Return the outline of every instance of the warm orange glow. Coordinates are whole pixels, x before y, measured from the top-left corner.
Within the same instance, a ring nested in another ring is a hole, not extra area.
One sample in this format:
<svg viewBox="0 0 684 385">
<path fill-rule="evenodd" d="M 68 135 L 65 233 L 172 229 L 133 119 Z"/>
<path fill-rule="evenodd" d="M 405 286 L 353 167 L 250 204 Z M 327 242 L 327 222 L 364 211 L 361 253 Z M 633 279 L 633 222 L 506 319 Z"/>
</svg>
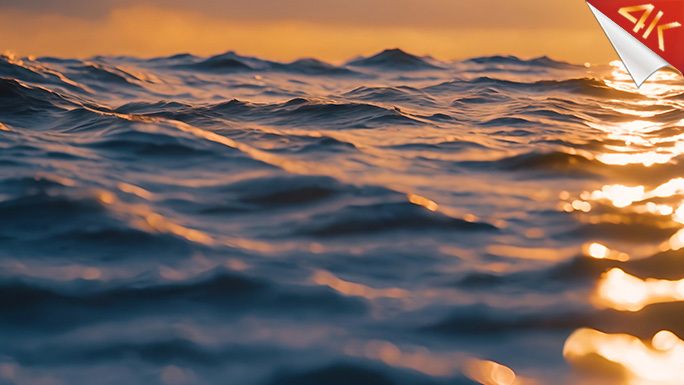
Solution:
<svg viewBox="0 0 684 385">
<path fill-rule="evenodd" d="M 465 366 L 464 373 L 473 380 L 485 385 L 511 385 L 515 383 L 516 377 L 515 373 L 509 368 L 500 364 L 490 361 L 473 360 L 468 361 Z"/>
<path fill-rule="evenodd" d="M 652 75 L 640 88 L 635 90 L 633 81 L 626 69 L 623 63 L 619 60 L 615 60 L 610 62 L 612 69 L 611 76 L 605 79 L 607 85 L 619 90 L 633 92 L 637 92 L 643 95 L 648 96 L 656 97 L 675 92 L 682 92 L 682 85 L 676 85 L 671 82 L 677 80 L 681 75 L 673 71 L 661 70 Z M 643 117 L 648 117 L 648 113 L 641 112 L 635 115 Z"/>
<path fill-rule="evenodd" d="M 683 229 L 681 230 L 680 230 L 671 237 L 668 242 L 665 243 L 662 248 L 663 251 L 670 249 L 675 251 L 684 248 L 684 229 Z"/>
<path fill-rule="evenodd" d="M 621 185 L 612 185 L 608 186 L 604 186 L 601 191 L 595 191 L 591 196 L 592 200 L 606 199 L 610 201 L 615 207 L 622 208 L 626 207 L 637 201 L 643 200 L 645 196 L 645 190 L 643 186 L 629 187 Z"/>
<path fill-rule="evenodd" d="M 544 248 L 539 248 L 519 247 L 507 245 L 491 245 L 486 248 L 487 253 L 508 258 L 512 258 L 538 260 L 555 261 L 566 259 L 574 255 L 575 250 L 566 249 Z"/>
<path fill-rule="evenodd" d="M 604 164 L 622 166 L 637 164 L 648 167 L 672 162 L 674 158 L 684 154 L 684 143 L 682 134 L 668 135 L 656 134 L 666 127 L 665 123 L 650 118 L 662 112 L 657 111 L 644 111 L 642 107 L 649 106 L 656 106 L 667 107 L 668 103 L 663 101 L 663 97 L 680 93 L 684 91 L 684 87 L 677 80 L 682 76 L 672 71 L 659 71 L 637 91 L 648 98 L 640 101 L 633 107 L 626 105 L 618 107 L 607 105 L 603 108 L 614 111 L 628 117 L 634 117 L 634 120 L 626 122 L 587 122 L 589 126 L 606 133 L 606 138 L 625 144 L 606 146 L 606 152 L 595 155 L 596 159 Z M 631 78 L 620 61 L 614 61 L 610 63 L 613 68 L 611 75 L 605 79 L 606 84 L 618 90 L 634 92 L 634 86 Z M 619 195 L 631 195 L 626 191 L 618 192 Z M 684 120 L 674 124 L 678 126 L 684 126 Z M 625 199 L 620 201 L 629 206 L 629 201 Z M 631 194 L 638 194 L 632 190 Z M 625 207 L 618 204 L 617 207 Z"/>
<path fill-rule="evenodd" d="M 149 192 L 137 186 L 132 185 L 127 183 L 119 183 L 118 188 L 123 192 L 132 194 L 137 195 L 137 196 L 147 200 L 151 200 L 153 195 Z"/>
<path fill-rule="evenodd" d="M 337 291 L 343 294 L 353 296 L 360 296 L 368 299 L 383 298 L 408 298 L 408 292 L 402 289 L 397 288 L 381 289 L 375 289 L 361 284 L 349 282 L 338 278 L 329 272 L 319 270 L 312 277 L 313 282 L 319 285 L 328 286 Z"/>
<path fill-rule="evenodd" d="M 596 243 L 592 243 L 588 248 L 589 255 L 595 258 L 600 259 L 604 259 L 608 257 L 610 253 L 609 249 L 603 245 Z"/>
<path fill-rule="evenodd" d="M 667 163 L 677 155 L 673 154 L 660 153 L 652 151 L 651 152 L 641 153 L 634 153 L 630 154 L 626 153 L 612 153 L 597 155 L 597 159 L 602 162 L 609 165 L 618 165 L 622 166 L 630 164 L 642 164 L 647 167 L 649 167 L 655 164 L 663 164 Z"/>
<path fill-rule="evenodd" d="M 612 206 L 630 212 L 641 214 L 647 213 L 659 216 L 669 217 L 675 222 L 684 224 L 684 203 L 675 204 L 669 203 L 657 203 L 650 201 L 654 199 L 677 197 L 684 194 L 684 178 L 674 178 L 650 190 L 642 186 L 606 185 L 602 189 L 591 192 L 587 191 L 581 194 L 581 200 L 576 200 L 571 203 L 561 203 L 560 208 L 567 212 L 577 211 L 590 212 L 592 208 L 590 201 L 608 201 Z M 677 250 L 684 245 L 684 233 L 677 233 L 664 245 L 660 246 L 660 251 L 665 251 L 671 249 Z M 628 220 L 617 215 L 606 214 L 600 217 L 593 217 L 592 220 L 603 221 L 617 223 Z M 614 254 L 609 259 L 623 260 L 624 257 L 615 258 Z M 597 258 L 593 252 L 587 252 L 591 256 Z"/>
<path fill-rule="evenodd" d="M 104 205 L 110 206 L 123 219 L 130 221 L 131 225 L 144 231 L 172 234 L 188 241 L 208 245 L 216 245 L 220 244 L 225 246 L 250 250 L 257 252 L 272 252 L 275 248 L 267 243 L 241 238 L 236 238 L 228 236 L 213 236 L 199 230 L 183 226 L 157 213 L 151 211 L 149 207 L 143 204 L 128 204 L 118 200 L 116 195 L 109 191 L 101 190 L 96 192 L 95 197 Z M 127 184 L 119 184 L 118 186 L 121 191 L 134 194 L 146 199 L 152 198 L 152 194 L 141 188 Z M 282 250 L 292 249 L 294 246 L 290 244 L 280 244 L 277 249 Z"/>
<path fill-rule="evenodd" d="M 418 23 L 410 22 L 416 15 L 407 10 L 403 15 L 400 6 L 392 10 L 399 14 L 383 23 L 360 22 L 352 15 L 341 15 L 336 23 L 311 17 L 304 20 L 280 18 L 265 8 L 263 18 L 245 19 L 220 17 L 211 11 L 203 12 L 141 5 L 115 8 L 103 20 L 78 18 L 52 14 L 38 14 L 15 10 L 4 10 L 0 14 L 0 31 L 4 47 L 26 55 L 74 56 L 83 57 L 98 54 L 157 56 L 186 52 L 207 55 L 233 50 L 246 54 L 277 60 L 292 60 L 302 57 L 312 57 L 338 62 L 360 55 L 369 55 L 385 48 L 397 46 L 420 55 L 431 55 L 446 60 L 496 54 L 513 54 L 532 57 L 546 55 L 563 60 L 578 62 L 606 62 L 616 57 L 609 43 L 583 4 L 545 6 L 537 12 L 545 12 L 544 18 L 554 17 L 564 23 L 546 23 L 531 28 L 530 24 L 541 18 L 522 11 L 504 16 L 510 21 L 504 24 L 493 22 L 481 6 L 443 1 L 432 6 L 443 11 L 426 16 Z M 430 18 L 439 18 L 448 8 L 454 16 L 472 14 L 474 22 L 464 25 L 455 20 L 451 22 L 431 23 Z M 568 20 L 567 8 L 572 8 L 573 21 Z M 358 12 L 364 12 L 363 5 L 358 5 Z"/>
<path fill-rule="evenodd" d="M 517 378 L 513 370 L 503 365 L 490 361 L 477 359 L 458 352 L 444 352 L 438 353 L 421 346 L 398 346 L 392 342 L 379 340 L 369 341 L 351 341 L 346 345 L 344 350 L 347 355 L 381 361 L 385 364 L 390 366 L 410 369 L 433 376 L 446 377 L 462 374 L 483 385 L 510 385 L 526 383 Z"/>
<path fill-rule="evenodd" d="M 608 307 L 624 311 L 638 311 L 650 304 L 666 302 L 684 301 L 684 279 L 677 281 L 650 279 L 643 280 L 628 274 L 618 268 L 614 268 L 603 274 L 599 282 L 597 293 L 595 300 L 598 306 Z"/>
<path fill-rule="evenodd" d="M 438 206 L 435 202 L 421 196 L 416 195 L 412 194 L 408 194 L 407 196 L 410 202 L 417 205 L 422 206 L 431 211 L 437 211 L 438 207 Z"/>
<path fill-rule="evenodd" d="M 625 253 L 612 250 L 605 246 L 599 243 L 592 243 L 584 246 L 585 254 L 593 258 L 598 259 L 607 259 L 620 261 L 625 262 L 629 260 L 629 256 Z"/>
<path fill-rule="evenodd" d="M 211 245 L 215 243 L 213 239 L 209 236 L 200 231 L 184 227 L 168 221 L 160 215 L 152 213 L 145 217 L 147 224 L 157 231 L 171 233 L 186 239 L 189 241 L 209 245 Z"/>
<path fill-rule="evenodd" d="M 676 335 L 669 331 L 664 330 L 659 332 L 653 337 L 652 342 L 652 346 L 657 349 L 662 351 L 666 351 L 671 350 L 677 346 L 681 341 Z"/>
<path fill-rule="evenodd" d="M 588 154 L 587 158 L 594 159 L 611 166 L 637 165 L 647 167 L 672 163 L 684 153 L 684 137 L 675 130 L 673 135 L 661 135 L 662 129 L 684 126 L 683 120 L 673 126 L 651 118 L 664 110 L 642 111 L 644 106 L 668 107 L 663 97 L 682 90 L 681 85 L 671 83 L 679 76 L 671 72 L 660 71 L 638 91 L 648 99 L 637 102 L 639 106 L 630 107 L 626 102 L 619 108 L 608 105 L 604 107 L 627 117 L 634 117 L 633 121 L 589 123 L 591 127 L 604 132 L 607 139 L 619 144 L 606 145 L 604 153 Z M 569 361 L 580 363 L 597 355 L 611 363 L 605 368 L 613 368 L 616 363 L 624 370 L 625 378 L 620 377 L 616 383 L 635 385 L 667 384 L 672 385 L 684 383 L 684 341 L 669 331 L 661 331 L 654 336 L 650 345 L 629 334 L 611 335 L 588 329 L 581 329 L 572 334 L 566 341 L 563 354 Z M 675 228 L 684 223 L 684 178 L 674 178 L 657 186 L 609 184 L 598 190 L 584 192 L 572 203 L 570 194 L 563 194 L 560 209 L 569 212 L 591 212 L 595 207 L 604 212 L 583 217 L 590 223 L 631 224 L 642 220 L 638 215 L 643 215 L 643 220 L 665 229 Z M 602 274 L 592 300 L 597 307 L 636 312 L 651 304 L 684 301 L 684 279 L 673 281 L 649 278 L 643 279 L 629 274 L 617 267 Z M 648 244 L 637 247 L 625 245 L 634 259 L 643 258 L 659 252 L 684 248 L 684 229 L 681 229 L 662 244 Z M 630 255 L 610 248 L 599 242 L 590 242 L 583 247 L 584 254 L 594 259 L 609 259 L 624 262 L 630 260 Z M 634 91 L 633 81 L 620 62 L 612 62 L 613 70 L 606 83 L 616 89 Z M 590 210 L 583 210 L 583 203 L 592 204 Z"/>
<path fill-rule="evenodd" d="M 684 383 L 684 342 L 669 331 L 661 331 L 654 336 L 650 347 L 635 337 L 624 334 L 605 334 L 595 330 L 587 329 L 580 329 L 572 334 L 565 343 L 563 354 L 571 362 L 577 361 L 590 355 L 597 355 L 610 362 L 621 365 L 627 375 L 627 384 L 665 384 L 672 385 Z"/>
<path fill-rule="evenodd" d="M 108 191 L 102 191 L 98 192 L 97 197 L 101 203 L 108 205 L 114 204 L 116 201 L 116 196 L 112 193 Z"/>
</svg>

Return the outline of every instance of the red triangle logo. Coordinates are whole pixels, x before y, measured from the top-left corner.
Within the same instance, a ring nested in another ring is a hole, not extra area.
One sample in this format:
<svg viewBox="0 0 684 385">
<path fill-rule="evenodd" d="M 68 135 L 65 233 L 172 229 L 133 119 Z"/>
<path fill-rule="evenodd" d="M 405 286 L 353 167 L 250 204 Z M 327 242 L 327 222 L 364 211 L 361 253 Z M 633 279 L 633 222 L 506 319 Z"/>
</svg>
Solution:
<svg viewBox="0 0 684 385">
<path fill-rule="evenodd" d="M 587 2 L 641 42 L 679 71 L 684 73 L 684 0 L 587 0 Z"/>
</svg>

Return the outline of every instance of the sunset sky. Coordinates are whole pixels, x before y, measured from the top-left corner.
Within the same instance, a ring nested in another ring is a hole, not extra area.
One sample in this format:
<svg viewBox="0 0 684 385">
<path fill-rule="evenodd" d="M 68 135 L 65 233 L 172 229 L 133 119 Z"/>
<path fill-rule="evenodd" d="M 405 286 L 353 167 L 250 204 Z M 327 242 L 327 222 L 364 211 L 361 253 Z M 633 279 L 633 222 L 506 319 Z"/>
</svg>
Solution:
<svg viewBox="0 0 684 385">
<path fill-rule="evenodd" d="M 0 0 L 0 51 L 9 50 L 23 56 L 87 57 L 98 54 L 133 55 L 148 57 L 184 52 L 207 55 L 233 50 L 245 55 L 253 55 L 276 60 L 292 60 L 303 57 L 315 57 L 337 63 L 358 55 L 368 55 L 385 48 L 399 47 L 415 54 L 429 54 L 441 59 L 454 59 L 493 54 L 512 54 L 524 57 L 547 55 L 553 58 L 575 62 L 605 62 L 618 58 L 583 0 L 576 0 L 325 0 L 97 0 Z"/>
</svg>

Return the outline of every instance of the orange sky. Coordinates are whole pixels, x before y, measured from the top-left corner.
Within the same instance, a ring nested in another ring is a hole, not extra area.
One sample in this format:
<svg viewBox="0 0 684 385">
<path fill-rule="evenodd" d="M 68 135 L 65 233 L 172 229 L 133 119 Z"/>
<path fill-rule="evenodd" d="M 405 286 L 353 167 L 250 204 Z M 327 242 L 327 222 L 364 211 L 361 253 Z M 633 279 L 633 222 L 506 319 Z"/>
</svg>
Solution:
<svg viewBox="0 0 684 385">
<path fill-rule="evenodd" d="M 254 0 L 195 0 L 191 2 L 178 0 L 96 0 L 0 0 L 0 50 L 9 49 L 21 55 L 83 57 L 99 54 L 157 56 L 185 52 L 207 55 L 233 50 L 239 53 L 277 60 L 292 60 L 303 57 L 315 57 L 337 63 L 358 55 L 367 55 L 385 48 L 399 47 L 415 54 L 429 54 L 441 59 L 453 59 L 496 54 L 512 54 L 524 57 L 547 55 L 553 58 L 575 62 L 607 62 L 617 57 L 584 2 L 580 0 Z"/>
</svg>

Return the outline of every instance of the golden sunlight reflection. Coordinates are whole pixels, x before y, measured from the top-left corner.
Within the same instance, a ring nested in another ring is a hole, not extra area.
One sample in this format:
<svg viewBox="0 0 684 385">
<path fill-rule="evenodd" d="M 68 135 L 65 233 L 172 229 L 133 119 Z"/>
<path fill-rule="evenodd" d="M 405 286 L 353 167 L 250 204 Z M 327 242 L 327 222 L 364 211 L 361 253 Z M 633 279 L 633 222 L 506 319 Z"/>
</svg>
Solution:
<svg viewBox="0 0 684 385">
<path fill-rule="evenodd" d="M 465 363 L 464 374 L 471 379 L 484 385 L 513 385 L 516 381 L 516 374 L 509 368 L 500 364 L 490 361 L 484 361 L 472 359 Z"/>
<path fill-rule="evenodd" d="M 608 259 L 623 262 L 629 261 L 630 257 L 625 253 L 610 249 L 604 245 L 599 243 L 594 242 L 583 247 L 585 255 L 589 256 L 596 259 Z"/>
<path fill-rule="evenodd" d="M 437 203 L 426 198 L 418 195 L 411 194 L 407 194 L 407 198 L 408 198 L 410 202 L 416 205 L 422 206 L 431 211 L 437 211 L 438 207 Z"/>
<path fill-rule="evenodd" d="M 592 244 L 588 246 L 588 254 L 593 257 L 599 259 L 604 259 L 608 257 L 610 253 L 610 250 L 605 246 L 598 243 L 592 243 Z"/>
<path fill-rule="evenodd" d="M 645 96 L 650 96 L 654 97 L 661 96 L 673 93 L 678 93 L 682 91 L 682 85 L 676 86 L 671 83 L 677 81 L 681 75 L 677 72 L 669 68 L 663 69 L 658 71 L 649 78 L 640 88 L 636 89 L 632 78 L 626 69 L 622 61 L 616 60 L 609 63 L 611 67 L 611 72 L 609 77 L 605 81 L 607 85 L 618 90 L 630 92 L 637 92 Z"/>
<path fill-rule="evenodd" d="M 662 251 L 666 251 L 670 249 L 675 251 L 684 248 L 684 229 L 680 230 L 671 237 L 668 242 L 664 243 L 661 248 Z"/>
<path fill-rule="evenodd" d="M 405 290 L 397 288 L 379 289 L 375 289 L 361 284 L 345 281 L 326 271 L 320 270 L 314 273 L 312 280 L 316 284 L 329 287 L 345 295 L 364 297 L 368 299 L 385 298 L 393 298 L 397 299 L 408 298 L 409 293 Z"/>
<path fill-rule="evenodd" d="M 673 302 L 684 301 L 684 279 L 678 281 L 660 280 L 651 278 L 644 280 L 626 273 L 622 270 L 618 268 L 613 268 L 601 276 L 594 300 L 597 306 L 612 308 L 618 310 L 636 312 L 651 304 L 667 302 Z"/>
<path fill-rule="evenodd" d="M 620 365 L 627 376 L 627 384 L 669 384 L 674 385 L 684 383 L 684 341 L 669 331 L 661 331 L 654 336 L 650 344 L 645 343 L 637 338 L 626 334 L 607 334 L 591 329 L 580 329 L 572 334 L 565 343 L 563 354 L 568 361 L 577 363 L 592 356 L 598 356 L 609 362 Z"/>
<path fill-rule="evenodd" d="M 566 212 L 581 211 L 587 213 L 591 211 L 591 202 L 608 202 L 614 207 L 622 210 L 624 212 L 613 214 L 609 213 L 591 216 L 588 221 L 593 224 L 602 223 L 632 223 L 634 220 L 624 214 L 632 213 L 637 214 L 650 214 L 662 218 L 657 225 L 663 228 L 677 227 L 684 224 L 684 197 L 680 197 L 684 192 L 684 178 L 674 178 L 650 190 L 642 186 L 606 185 L 602 189 L 591 192 L 587 191 L 581 194 L 581 199 L 570 202 L 561 203 L 560 208 Z M 647 255 L 672 250 L 676 251 L 684 248 L 684 229 L 680 229 L 666 241 L 659 245 L 645 246 L 640 249 L 640 254 Z M 597 259 L 609 259 L 625 262 L 631 258 L 628 254 L 612 250 L 599 243 L 592 243 L 584 247 L 584 254 Z M 662 202 L 656 203 L 652 201 L 657 199 L 668 199 L 667 203 Z M 590 205 L 585 208 L 584 203 Z M 676 203 L 672 203 L 674 199 Z"/>
<path fill-rule="evenodd" d="M 673 209 L 674 213 L 673 218 L 676 222 L 684 224 L 684 204 L 683 204 L 679 206 L 675 212 Z"/>
<path fill-rule="evenodd" d="M 554 248 L 540 248 L 520 247 L 509 245 L 490 245 L 485 249 L 488 254 L 509 258 L 549 261 L 557 261 L 567 259 L 575 255 L 576 250 L 573 248 L 562 249 Z"/>
<path fill-rule="evenodd" d="M 95 192 L 95 197 L 104 205 L 108 206 L 113 212 L 121 217 L 130 221 L 133 226 L 144 231 L 150 231 L 175 235 L 191 242 L 212 246 L 223 245 L 230 247 L 250 250 L 256 252 L 268 253 L 273 251 L 275 247 L 267 243 L 243 238 L 239 238 L 222 235 L 212 236 L 207 233 L 197 229 L 193 229 L 176 223 L 172 220 L 152 211 L 150 207 L 144 204 L 129 204 L 119 200 L 113 192 L 104 190 Z M 145 190 L 132 185 L 122 184 L 118 186 L 121 191 L 131 193 L 140 197 L 152 197 L 152 194 Z M 277 249 L 284 250 L 295 248 L 293 244 L 280 244 Z"/>
<path fill-rule="evenodd" d="M 666 124 L 647 119 L 659 114 L 674 111 L 674 107 L 665 107 L 661 110 L 654 112 L 645 112 L 640 109 L 617 108 L 608 106 L 604 108 L 626 115 L 637 116 L 641 119 L 625 122 L 587 122 L 588 126 L 606 133 L 606 139 L 624 143 L 624 145 L 606 145 L 605 150 L 610 151 L 594 155 L 595 159 L 604 164 L 623 166 L 634 164 L 639 164 L 649 167 L 658 164 L 667 164 L 675 158 L 684 154 L 684 144 L 682 135 L 663 136 L 655 134 L 665 128 Z M 684 126 L 684 120 L 673 124 L 679 127 Z M 652 101 L 643 102 L 644 106 L 654 105 Z M 634 148 L 640 145 L 641 149 Z"/>
<path fill-rule="evenodd" d="M 676 156 L 681 155 L 681 153 L 660 153 L 652 151 L 651 152 L 641 153 L 611 153 L 601 154 L 597 156 L 597 160 L 609 165 L 618 165 L 623 166 L 631 164 L 642 164 L 647 167 L 649 167 L 655 164 L 666 164 Z"/>
<path fill-rule="evenodd" d="M 602 153 L 580 154 L 591 160 L 595 159 L 604 165 L 621 167 L 602 167 L 620 174 L 643 168 L 652 168 L 651 176 L 656 179 L 662 170 L 669 170 L 684 153 L 684 120 L 666 123 L 661 116 L 674 116 L 682 110 L 678 101 L 668 97 L 683 94 L 684 87 L 679 74 L 669 69 L 657 71 L 638 91 L 621 61 L 610 62 L 611 72 L 604 82 L 614 89 L 644 96 L 631 102 L 607 102 L 601 107 L 625 117 L 627 121 L 611 121 L 595 120 L 586 124 L 603 133 L 604 144 Z M 654 187 L 647 178 L 643 183 L 623 184 L 618 183 L 606 184 L 599 189 L 584 191 L 576 198 L 566 191 L 560 194 L 559 210 L 578 213 L 582 221 L 591 225 L 609 225 L 605 228 L 621 232 L 625 240 L 645 227 L 653 228 L 656 234 L 650 240 L 636 246 L 633 241 L 624 243 L 618 247 L 629 247 L 628 253 L 616 250 L 601 242 L 593 241 L 585 243 L 582 249 L 584 255 L 597 260 L 611 260 L 621 262 L 649 257 L 661 252 L 684 249 L 684 178 L 676 177 Z M 648 343 L 628 334 L 606 334 L 592 329 L 579 329 L 566 340 L 563 353 L 568 361 L 594 368 L 605 368 L 605 373 L 617 374 L 615 368 L 620 367 L 619 384 L 640 385 L 664 384 L 673 385 L 684 385 L 684 341 L 668 330 L 656 333 Z M 684 301 L 684 280 L 667 280 L 634 276 L 619 268 L 612 268 L 602 274 L 590 299 L 596 307 L 628 312 L 638 312 L 652 304 Z M 603 365 L 597 366 L 596 357 L 601 357 Z M 661 239 L 674 232 L 666 242 Z M 630 227 L 616 227 L 611 225 L 626 225 Z"/>
<path fill-rule="evenodd" d="M 433 376 L 444 377 L 452 376 L 461 373 L 472 380 L 484 385 L 511 385 L 523 383 L 513 370 L 501 364 L 491 361 L 477 359 L 460 352 L 446 352 L 438 353 L 421 346 L 398 346 L 392 342 L 380 340 L 373 340 L 369 341 L 351 341 L 343 349 L 348 356 L 359 357 L 380 361 L 389 366 L 410 369 Z"/>
<path fill-rule="evenodd" d="M 645 189 L 643 186 L 629 187 L 621 185 L 611 185 L 607 186 L 604 186 L 602 190 L 593 192 L 590 199 L 595 200 L 606 199 L 610 201 L 615 207 L 622 208 L 626 207 L 637 201 L 643 200 L 645 196 Z"/>
<path fill-rule="evenodd" d="M 546 55 L 562 60 L 604 62 L 613 57 L 608 41 L 596 32 L 581 6 L 574 5 L 573 21 L 568 21 L 566 12 L 562 12 L 564 23 L 547 24 L 548 29 L 527 25 L 539 23 L 531 12 L 517 11 L 513 19 L 524 18 L 526 22 L 494 22 L 483 16 L 483 23 L 461 22 L 434 23 L 433 19 L 440 17 L 439 12 L 430 12 L 425 9 L 451 9 L 453 13 L 465 14 L 457 3 L 447 0 L 440 0 L 427 3 L 407 2 L 387 8 L 387 3 L 358 1 L 344 4 L 344 11 L 325 16 L 328 10 L 317 16 L 321 3 L 302 1 L 288 4 L 288 8 L 302 10 L 290 15 L 282 15 L 281 6 L 269 6 L 264 2 L 227 2 L 205 1 L 206 10 L 197 2 L 87 2 L 75 13 L 73 9 L 60 12 L 32 12 L 27 10 L 36 8 L 34 2 L 14 2 L 16 6 L 6 7 L 0 15 L 0 34 L 3 38 L 3 46 L 24 50 L 26 54 L 45 56 L 73 56 L 84 57 L 101 54 L 157 56 L 189 51 L 195 54 L 206 55 L 230 48 L 246 54 L 280 60 L 295 60 L 304 56 L 313 56 L 326 60 L 341 61 L 360 54 L 368 54 L 383 48 L 394 46 L 447 59 L 482 56 L 511 51 L 526 57 Z M 93 8 L 106 8 L 109 12 L 101 17 L 84 18 L 73 16 Z M 231 5 L 236 8 L 231 17 L 226 17 L 225 9 Z M 369 10 L 380 13 L 375 17 L 369 16 Z M 415 6 L 422 10 L 417 14 L 411 11 Z M 253 13 L 251 17 L 244 17 L 243 12 Z M 330 3 L 325 9 L 338 6 Z M 486 10 L 491 4 L 479 6 Z M 585 25 L 577 29 L 578 22 Z"/>
<path fill-rule="evenodd" d="M 186 239 L 189 241 L 209 245 L 215 244 L 215 241 L 208 235 L 200 231 L 184 227 L 171 222 L 160 215 L 152 212 L 145 217 L 146 223 L 154 229 L 161 232 L 171 233 Z"/>
<path fill-rule="evenodd" d="M 647 189 L 643 186 L 627 186 L 618 184 L 602 186 L 602 190 L 586 191 L 581 194 L 579 199 L 570 202 L 568 197 L 563 197 L 567 200 L 559 205 L 561 209 L 567 212 L 580 211 L 588 213 L 593 209 L 592 202 L 607 202 L 614 207 L 638 214 L 650 214 L 668 218 L 677 223 L 684 224 L 684 197 L 678 197 L 684 193 L 684 178 L 674 178 L 652 189 Z M 627 218 L 616 215 L 605 214 L 600 220 L 616 223 L 627 221 Z M 679 203 L 663 202 L 656 203 L 652 201 L 660 198 L 683 199 Z M 662 223 L 667 226 L 667 221 Z"/>
<path fill-rule="evenodd" d="M 126 183 L 118 183 L 118 188 L 123 192 L 133 194 L 144 199 L 148 200 L 152 200 L 152 194 L 146 190 L 136 186 Z"/>
</svg>

